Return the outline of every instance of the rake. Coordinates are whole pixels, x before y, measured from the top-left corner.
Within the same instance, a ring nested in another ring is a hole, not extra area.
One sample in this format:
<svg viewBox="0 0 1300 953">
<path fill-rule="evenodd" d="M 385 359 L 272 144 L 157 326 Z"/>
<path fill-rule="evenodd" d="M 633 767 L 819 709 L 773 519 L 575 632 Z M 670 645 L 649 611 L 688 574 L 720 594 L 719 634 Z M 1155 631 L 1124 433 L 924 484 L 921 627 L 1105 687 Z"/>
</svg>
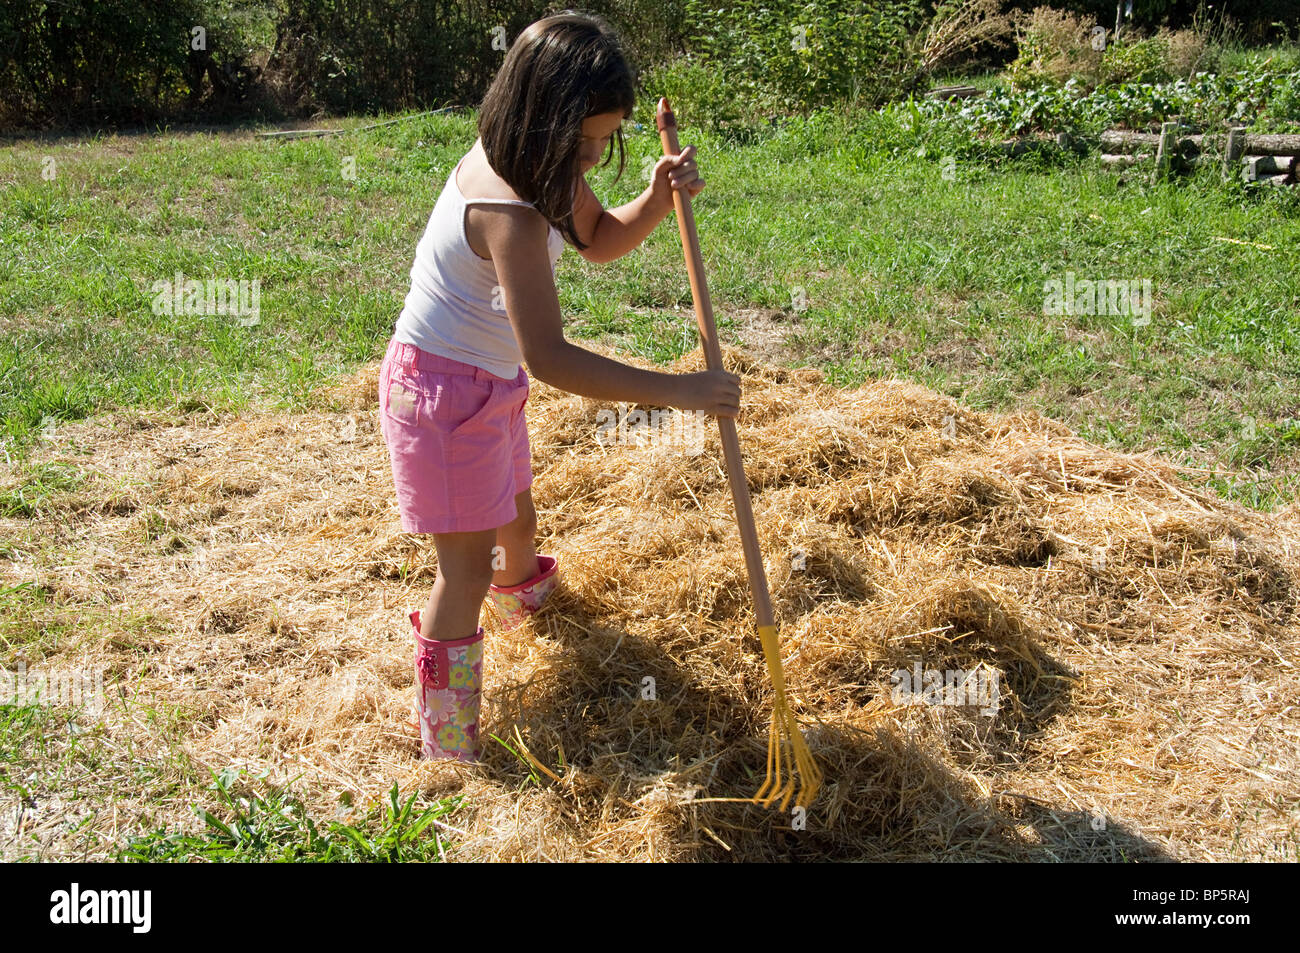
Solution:
<svg viewBox="0 0 1300 953">
<path fill-rule="evenodd" d="M 783 811 L 793 796 L 799 807 L 808 807 L 821 785 L 822 776 L 788 704 L 778 638 L 735 422 L 732 418 L 717 417 L 721 441 L 754 604 L 758 633 L 773 687 L 773 714 L 769 738 L 766 781 L 750 801 L 769 807 L 778 797 Z M 707 367 L 712 370 L 724 368 L 689 194 L 683 189 L 673 189 L 673 198 L 689 276 L 696 318 Z M 665 155 L 679 155 L 676 118 L 666 98 L 660 98 L 656 112 L 656 123 Z"/>
</svg>

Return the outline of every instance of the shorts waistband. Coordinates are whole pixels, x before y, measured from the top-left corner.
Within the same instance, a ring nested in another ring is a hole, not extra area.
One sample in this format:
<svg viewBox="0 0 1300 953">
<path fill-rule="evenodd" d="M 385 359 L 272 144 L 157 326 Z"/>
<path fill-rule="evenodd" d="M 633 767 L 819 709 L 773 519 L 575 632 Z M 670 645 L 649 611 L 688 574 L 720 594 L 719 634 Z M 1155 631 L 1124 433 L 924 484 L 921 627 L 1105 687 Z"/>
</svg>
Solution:
<svg viewBox="0 0 1300 953">
<path fill-rule="evenodd" d="M 391 338 L 387 352 L 391 360 L 408 371 L 417 369 L 448 374 L 470 376 L 477 381 L 487 381 L 512 382 L 519 378 L 503 378 L 477 366 L 423 350 L 413 345 Z"/>
</svg>

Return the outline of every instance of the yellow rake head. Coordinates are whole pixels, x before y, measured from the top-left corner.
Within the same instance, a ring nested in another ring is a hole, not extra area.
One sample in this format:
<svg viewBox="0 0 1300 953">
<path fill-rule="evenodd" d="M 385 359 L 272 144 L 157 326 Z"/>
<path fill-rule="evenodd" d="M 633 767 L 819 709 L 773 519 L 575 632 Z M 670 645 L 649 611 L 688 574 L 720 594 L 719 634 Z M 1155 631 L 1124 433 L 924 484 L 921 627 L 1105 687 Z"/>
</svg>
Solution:
<svg viewBox="0 0 1300 953">
<path fill-rule="evenodd" d="M 784 812 L 793 796 L 797 806 L 806 807 L 813 801 L 822 783 L 822 774 L 803 737 L 797 721 L 787 702 L 776 625 L 759 625 L 758 631 L 774 689 L 773 712 L 769 740 L 767 774 L 766 780 L 752 800 L 768 808 L 779 797 L 780 807 Z"/>
</svg>

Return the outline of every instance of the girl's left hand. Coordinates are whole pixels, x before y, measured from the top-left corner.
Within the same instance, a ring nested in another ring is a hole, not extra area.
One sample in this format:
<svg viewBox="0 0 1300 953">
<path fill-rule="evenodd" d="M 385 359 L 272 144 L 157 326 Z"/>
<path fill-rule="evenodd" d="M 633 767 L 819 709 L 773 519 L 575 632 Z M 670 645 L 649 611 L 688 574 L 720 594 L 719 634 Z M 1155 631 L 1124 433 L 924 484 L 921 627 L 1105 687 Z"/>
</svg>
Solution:
<svg viewBox="0 0 1300 953">
<path fill-rule="evenodd" d="M 695 145 L 685 147 L 677 156 L 664 156 L 658 161 L 653 170 L 651 185 L 651 190 L 656 197 L 667 204 L 672 204 L 672 190 L 685 188 L 689 197 L 694 198 L 703 190 L 705 183 L 699 176 L 694 157 L 696 153 Z"/>
</svg>

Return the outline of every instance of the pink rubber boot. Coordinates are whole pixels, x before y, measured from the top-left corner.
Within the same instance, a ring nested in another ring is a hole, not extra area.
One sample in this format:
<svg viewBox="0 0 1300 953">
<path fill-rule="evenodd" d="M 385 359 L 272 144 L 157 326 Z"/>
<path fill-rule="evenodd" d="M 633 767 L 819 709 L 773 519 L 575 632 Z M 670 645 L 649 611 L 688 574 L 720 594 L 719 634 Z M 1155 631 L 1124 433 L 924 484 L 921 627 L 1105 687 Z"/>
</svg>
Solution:
<svg viewBox="0 0 1300 953">
<path fill-rule="evenodd" d="M 558 583 L 557 562 L 554 557 L 538 554 L 539 573 L 536 577 L 513 586 L 506 587 L 490 586 L 489 597 L 501 618 L 503 627 L 506 631 L 514 629 L 521 625 L 527 617 L 538 611 Z"/>
<path fill-rule="evenodd" d="M 421 739 L 422 757 L 432 759 L 454 759 L 471 762 L 479 760 L 481 752 L 478 734 L 481 691 L 481 671 L 483 630 L 480 626 L 473 636 L 457 640 L 445 641 L 425 639 L 420 633 L 420 614 L 417 610 L 410 613 L 416 641 L 415 665 L 416 687 L 416 713 Z"/>
</svg>

